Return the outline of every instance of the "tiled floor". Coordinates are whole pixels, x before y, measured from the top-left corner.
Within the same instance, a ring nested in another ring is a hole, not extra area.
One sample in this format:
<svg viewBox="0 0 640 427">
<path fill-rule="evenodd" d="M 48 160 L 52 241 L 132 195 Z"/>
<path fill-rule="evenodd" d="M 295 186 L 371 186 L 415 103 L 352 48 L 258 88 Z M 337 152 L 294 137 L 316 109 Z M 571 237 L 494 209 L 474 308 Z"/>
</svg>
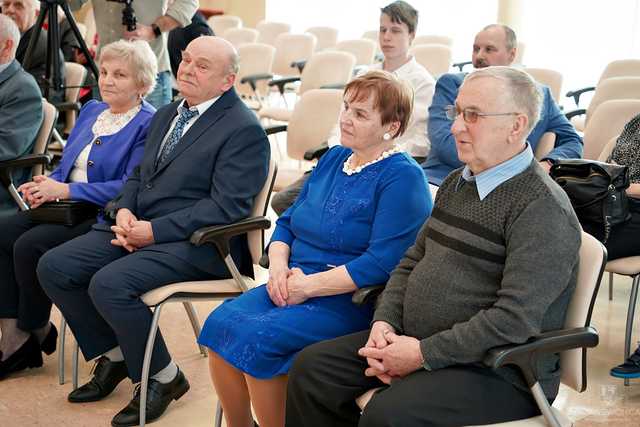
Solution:
<svg viewBox="0 0 640 427">
<path fill-rule="evenodd" d="M 620 427 L 640 426 L 640 380 L 631 382 L 631 386 L 625 388 L 622 382 L 607 375 L 609 368 L 621 360 L 625 319 L 630 285 L 629 279 L 616 276 L 614 290 L 614 301 L 608 302 L 606 280 L 602 285 L 595 310 L 593 323 L 600 333 L 600 345 L 589 353 L 589 385 L 586 392 L 579 394 L 563 387 L 555 405 L 576 421 L 575 427 L 615 426 Z M 108 426 L 112 416 L 129 401 L 133 388 L 131 384 L 122 383 L 111 396 L 101 402 L 80 405 L 67 403 L 66 396 L 71 389 L 70 377 L 65 385 L 58 385 L 57 372 L 57 353 L 46 359 L 44 368 L 25 372 L 19 375 L 0 382 L 0 427 L 57 426 Z M 208 374 L 207 360 L 198 354 L 188 320 L 180 303 L 164 307 L 161 326 L 173 356 L 190 381 L 192 389 L 181 400 L 172 404 L 166 414 L 154 426 L 178 426 L 183 427 L 212 426 L 216 399 Z M 210 303 L 197 303 L 199 315 L 202 321 L 216 304 Z M 82 361 L 81 366 L 81 382 L 88 380 L 91 364 Z M 67 373 L 71 371 L 71 339 L 67 346 Z M 57 311 L 53 318 L 59 319 Z M 640 328 L 640 320 L 635 327 Z"/>
</svg>

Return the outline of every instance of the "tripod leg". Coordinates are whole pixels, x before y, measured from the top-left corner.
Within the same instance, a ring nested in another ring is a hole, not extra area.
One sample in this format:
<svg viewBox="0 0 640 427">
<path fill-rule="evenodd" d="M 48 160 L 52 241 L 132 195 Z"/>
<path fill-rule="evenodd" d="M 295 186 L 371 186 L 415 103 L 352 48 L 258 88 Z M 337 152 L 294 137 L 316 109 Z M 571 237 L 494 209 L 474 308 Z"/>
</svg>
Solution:
<svg viewBox="0 0 640 427">
<path fill-rule="evenodd" d="M 94 75 L 96 82 L 99 77 L 99 73 L 96 65 L 91 55 L 90 54 L 84 39 L 81 34 L 78 28 L 74 18 L 68 6 L 67 2 L 62 2 L 61 6 L 66 18 L 68 21 L 78 43 L 79 43 L 81 52 L 83 53 L 87 60 L 89 67 Z"/>
</svg>

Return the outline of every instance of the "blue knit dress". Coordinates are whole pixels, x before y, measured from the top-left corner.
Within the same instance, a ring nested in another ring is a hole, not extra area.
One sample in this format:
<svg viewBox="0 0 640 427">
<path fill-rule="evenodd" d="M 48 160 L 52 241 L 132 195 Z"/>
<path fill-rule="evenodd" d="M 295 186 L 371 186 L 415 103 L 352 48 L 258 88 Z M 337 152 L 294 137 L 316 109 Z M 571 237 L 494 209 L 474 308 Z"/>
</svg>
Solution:
<svg viewBox="0 0 640 427">
<path fill-rule="evenodd" d="M 397 153 L 366 167 L 359 173 L 348 176 L 342 169 L 345 161 L 351 153 L 349 149 L 337 145 L 325 154 L 307 180 L 296 202 L 279 218 L 271 241 L 282 241 L 291 247 L 289 268 L 298 267 L 308 274 L 325 271 L 343 264 L 358 288 L 386 283 L 392 270 L 415 239 L 420 228 L 431 212 L 432 201 L 422 169 L 406 153 Z M 235 367 L 257 378 L 264 379 L 287 373 L 297 352 L 310 344 L 366 329 L 371 321 L 373 308 L 369 306 L 358 307 L 351 303 L 352 293 L 312 298 L 298 305 L 279 307 L 272 303 L 263 284 L 235 299 L 227 300 L 210 314 L 199 338 L 200 343 L 210 348 Z"/>
</svg>

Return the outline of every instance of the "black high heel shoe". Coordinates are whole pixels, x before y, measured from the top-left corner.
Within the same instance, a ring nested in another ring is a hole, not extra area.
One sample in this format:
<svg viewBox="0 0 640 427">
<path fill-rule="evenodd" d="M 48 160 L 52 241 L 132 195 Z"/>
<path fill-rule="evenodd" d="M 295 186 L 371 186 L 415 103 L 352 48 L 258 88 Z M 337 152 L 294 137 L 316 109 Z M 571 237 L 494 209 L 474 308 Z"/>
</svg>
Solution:
<svg viewBox="0 0 640 427">
<path fill-rule="evenodd" d="M 50 355 L 55 352 L 57 344 L 58 333 L 57 329 L 53 323 L 51 324 L 50 330 L 44 340 L 40 344 L 40 348 L 45 354 Z"/>
<path fill-rule="evenodd" d="M 42 355 L 40 345 L 37 340 L 33 335 L 30 335 L 27 341 L 15 352 L 5 360 L 0 362 L 0 381 L 10 374 L 16 372 L 29 368 L 41 367 L 43 363 Z"/>
</svg>

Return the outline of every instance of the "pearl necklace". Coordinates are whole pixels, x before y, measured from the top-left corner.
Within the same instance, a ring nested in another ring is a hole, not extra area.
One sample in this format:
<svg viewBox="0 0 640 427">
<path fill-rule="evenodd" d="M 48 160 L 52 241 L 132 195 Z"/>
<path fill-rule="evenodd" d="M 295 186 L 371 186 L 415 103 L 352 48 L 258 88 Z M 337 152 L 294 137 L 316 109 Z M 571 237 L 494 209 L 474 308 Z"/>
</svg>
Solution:
<svg viewBox="0 0 640 427">
<path fill-rule="evenodd" d="M 389 149 L 385 151 L 377 158 L 354 168 L 351 167 L 351 163 L 354 153 L 351 154 L 346 160 L 343 165 L 343 172 L 350 176 L 354 174 L 360 173 L 366 167 L 376 163 L 385 159 L 401 151 L 400 148 L 395 145 Z"/>
</svg>

